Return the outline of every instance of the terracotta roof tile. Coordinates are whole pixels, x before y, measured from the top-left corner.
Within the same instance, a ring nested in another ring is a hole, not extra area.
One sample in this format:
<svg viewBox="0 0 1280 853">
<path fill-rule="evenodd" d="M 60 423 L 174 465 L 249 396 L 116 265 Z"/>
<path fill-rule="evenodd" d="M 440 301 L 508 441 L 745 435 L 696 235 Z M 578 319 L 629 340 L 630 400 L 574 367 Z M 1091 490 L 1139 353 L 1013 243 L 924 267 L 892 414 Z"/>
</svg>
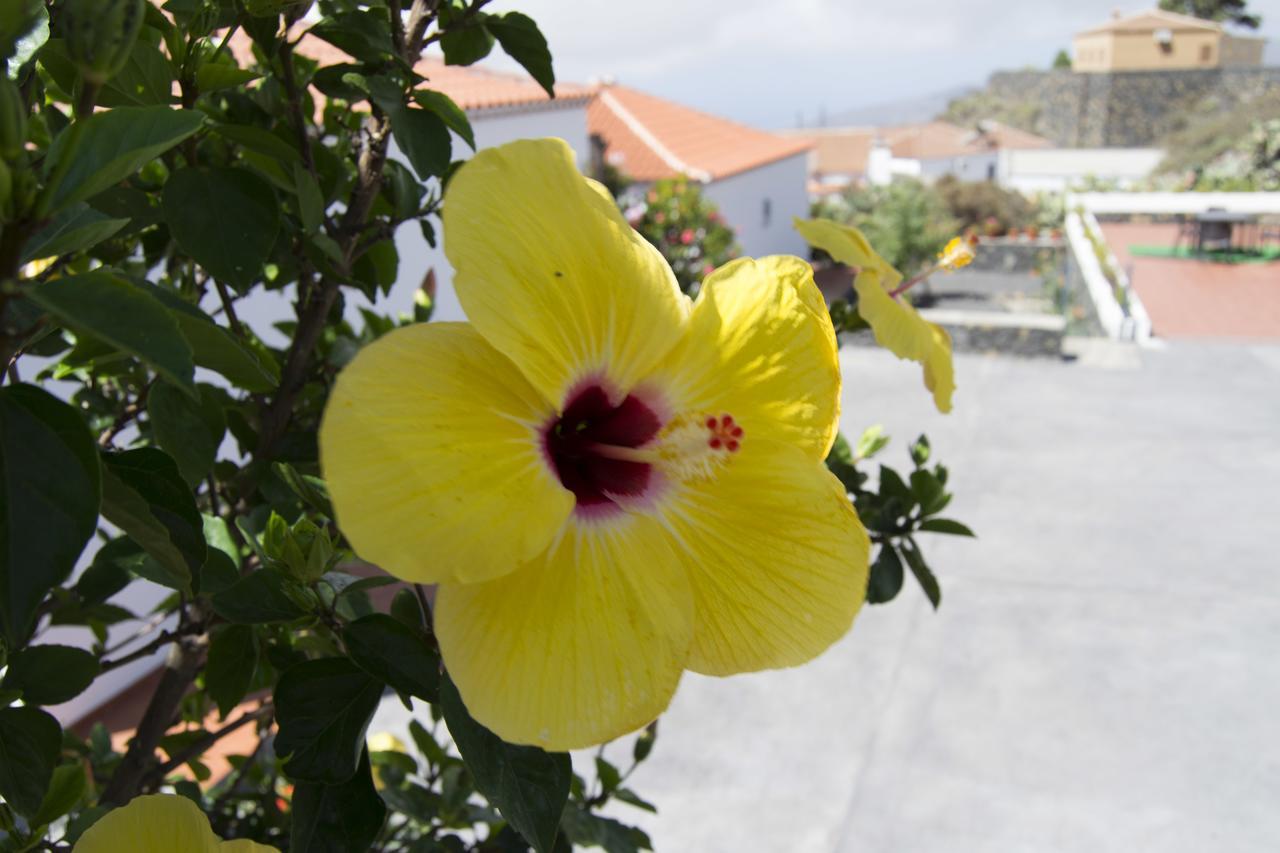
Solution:
<svg viewBox="0 0 1280 853">
<path fill-rule="evenodd" d="M 606 160 L 635 180 L 648 181 L 684 174 L 698 180 L 717 180 L 801 153 L 812 145 L 807 139 L 788 138 L 742 125 L 619 85 L 602 86 L 588 109 L 589 132 L 604 138 Z"/>
</svg>

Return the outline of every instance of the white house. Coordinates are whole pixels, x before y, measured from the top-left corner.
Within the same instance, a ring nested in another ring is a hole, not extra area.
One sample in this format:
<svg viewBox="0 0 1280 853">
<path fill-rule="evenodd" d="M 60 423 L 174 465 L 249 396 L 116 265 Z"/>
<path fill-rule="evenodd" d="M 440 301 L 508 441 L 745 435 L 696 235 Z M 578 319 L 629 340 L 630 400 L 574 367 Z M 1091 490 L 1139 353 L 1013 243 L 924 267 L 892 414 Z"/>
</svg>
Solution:
<svg viewBox="0 0 1280 853">
<path fill-rule="evenodd" d="M 743 255 L 807 254 L 807 246 L 791 226 L 793 217 L 807 217 L 809 207 L 806 186 L 808 140 L 790 139 L 714 116 L 617 84 L 601 86 L 588 111 L 589 132 L 603 143 L 605 160 L 640 185 L 682 175 L 701 184 L 704 195 L 717 205 L 723 218 L 734 230 Z"/>
<path fill-rule="evenodd" d="M 576 153 L 579 168 L 586 172 L 591 156 L 587 117 L 592 88 L 575 84 L 556 83 L 556 98 L 551 100 L 543 89 L 527 75 L 473 67 L 446 66 L 441 59 L 430 58 L 420 61 L 414 69 L 428 79 L 427 87 L 447 94 L 466 112 L 474 133 L 477 149 L 493 147 L 521 138 L 557 137 L 566 140 Z M 452 286 L 452 270 L 444 255 L 439 229 L 434 249 L 426 241 L 419 228 L 407 223 L 394 236 L 400 260 L 397 281 L 390 294 L 379 302 L 379 307 L 393 311 L 411 311 L 414 294 L 429 269 L 434 272 L 436 286 L 434 319 L 460 320 L 465 318 Z M 473 152 L 457 135 L 453 140 L 453 158 L 464 159 Z M 407 162 L 393 147 L 392 156 Z"/>
</svg>

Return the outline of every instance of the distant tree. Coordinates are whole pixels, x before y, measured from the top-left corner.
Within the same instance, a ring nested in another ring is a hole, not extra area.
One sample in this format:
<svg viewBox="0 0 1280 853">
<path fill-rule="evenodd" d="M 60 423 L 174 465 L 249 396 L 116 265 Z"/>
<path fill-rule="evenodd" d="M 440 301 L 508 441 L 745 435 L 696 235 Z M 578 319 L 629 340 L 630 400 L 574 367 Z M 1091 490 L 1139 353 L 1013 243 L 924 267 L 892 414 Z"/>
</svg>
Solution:
<svg viewBox="0 0 1280 853">
<path fill-rule="evenodd" d="M 1064 49 L 1060 49 L 1054 58 L 1052 65 L 1052 69 L 1068 69 L 1072 67 L 1072 61 L 1068 51 Z"/>
<path fill-rule="evenodd" d="M 1189 15 L 1203 19 L 1233 23 L 1247 28 L 1256 29 L 1260 27 L 1262 20 L 1260 15 L 1252 14 L 1247 11 L 1247 0 L 1160 0 L 1159 5 L 1160 9 Z"/>
</svg>

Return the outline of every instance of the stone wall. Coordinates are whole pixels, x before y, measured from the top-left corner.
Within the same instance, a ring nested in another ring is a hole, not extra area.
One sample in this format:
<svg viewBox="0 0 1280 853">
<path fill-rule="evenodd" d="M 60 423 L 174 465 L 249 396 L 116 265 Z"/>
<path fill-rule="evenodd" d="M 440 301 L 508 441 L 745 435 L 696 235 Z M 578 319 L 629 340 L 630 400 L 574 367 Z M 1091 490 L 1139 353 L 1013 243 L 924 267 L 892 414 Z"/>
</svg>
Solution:
<svg viewBox="0 0 1280 853">
<path fill-rule="evenodd" d="M 1042 238 L 1034 240 L 1021 240 L 1002 238 L 986 238 L 979 242 L 970 268 L 976 270 L 1009 273 L 1035 273 L 1037 269 L 1050 263 L 1059 265 L 1066 243 L 1061 239 Z"/>
<path fill-rule="evenodd" d="M 1222 113 L 1280 86 L 1280 67 L 1260 67 L 1100 73 L 1077 73 L 1067 70 L 998 72 L 989 79 L 988 93 L 1002 100 L 1030 102 L 1040 106 L 1034 130 L 1061 145 L 1069 147 L 1140 147 L 1154 144 L 1170 133 L 1180 129 L 1191 111 L 1200 116 L 1205 107 Z"/>
</svg>

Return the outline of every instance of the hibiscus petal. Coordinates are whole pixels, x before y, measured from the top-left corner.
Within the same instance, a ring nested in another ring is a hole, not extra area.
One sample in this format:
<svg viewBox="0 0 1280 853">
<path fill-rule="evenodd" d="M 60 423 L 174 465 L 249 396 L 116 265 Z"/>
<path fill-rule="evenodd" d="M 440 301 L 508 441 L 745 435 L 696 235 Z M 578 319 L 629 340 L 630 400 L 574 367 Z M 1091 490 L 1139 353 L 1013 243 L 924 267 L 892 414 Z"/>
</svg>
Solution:
<svg viewBox="0 0 1280 853">
<path fill-rule="evenodd" d="M 689 306 L 663 256 L 626 223 L 613 200 L 576 171 L 572 150 L 561 139 L 522 140 L 479 152 L 451 179 L 443 214 L 445 251 L 456 272 L 454 284 L 466 315 L 484 337 L 519 366 L 531 383 L 556 405 L 563 405 L 574 385 L 589 377 L 603 379 L 619 400 L 659 362 L 684 333 Z"/>
<path fill-rule="evenodd" d="M 715 477 L 688 483 L 663 515 L 689 570 L 695 601 L 694 640 L 687 668 L 713 676 L 798 665 L 817 656 L 846 633 L 865 597 L 869 567 L 869 539 L 841 484 L 822 465 L 798 449 L 776 442 L 749 442 Z"/>
<path fill-rule="evenodd" d="M 941 327 L 927 321 L 913 307 L 890 296 L 883 285 L 877 271 L 866 268 L 855 277 L 854 288 L 858 295 L 858 311 L 871 326 L 877 342 L 901 358 L 917 361 L 923 366 L 925 386 L 932 392 L 936 407 L 940 412 L 948 413 L 952 406 L 951 399 L 955 389 L 950 337 Z"/>
<path fill-rule="evenodd" d="M 506 577 L 480 585 L 444 585 L 438 590 L 434 624 L 444 662 L 472 716 L 506 740 L 554 750 L 581 748 L 607 741 L 648 724 L 666 708 L 675 690 L 687 655 L 692 631 L 692 600 L 687 579 L 656 520 L 631 514 L 597 526 L 577 526 L 543 558 Z"/>
<path fill-rule="evenodd" d="M 745 429 L 745 440 L 772 439 L 798 445 L 817 461 L 826 457 L 838 429 L 840 376 L 835 333 L 822 295 L 814 283 L 811 265 L 796 257 L 776 256 L 753 260 L 745 257 L 719 268 L 706 280 L 695 304 L 687 337 L 652 378 L 653 385 L 669 396 L 673 410 L 712 416 L 728 413 Z"/>
<path fill-rule="evenodd" d="M 109 811 L 84 832 L 75 845 L 75 853 L 171 853 L 177 851 L 196 853 L 217 853 L 221 843 L 212 830 L 209 820 L 202 810 L 186 797 L 169 794 L 155 794 L 136 797 L 126 805 Z"/>
<path fill-rule="evenodd" d="M 531 387 L 514 365 L 465 323 L 430 323 L 399 328 L 364 348 L 338 377 L 320 432 L 321 460 L 340 526 L 359 556 L 410 582 L 483 581 L 505 574 L 545 550 L 573 508 L 573 495 L 561 485 L 542 450 L 540 429 L 554 417 L 553 407 Z"/>
</svg>

